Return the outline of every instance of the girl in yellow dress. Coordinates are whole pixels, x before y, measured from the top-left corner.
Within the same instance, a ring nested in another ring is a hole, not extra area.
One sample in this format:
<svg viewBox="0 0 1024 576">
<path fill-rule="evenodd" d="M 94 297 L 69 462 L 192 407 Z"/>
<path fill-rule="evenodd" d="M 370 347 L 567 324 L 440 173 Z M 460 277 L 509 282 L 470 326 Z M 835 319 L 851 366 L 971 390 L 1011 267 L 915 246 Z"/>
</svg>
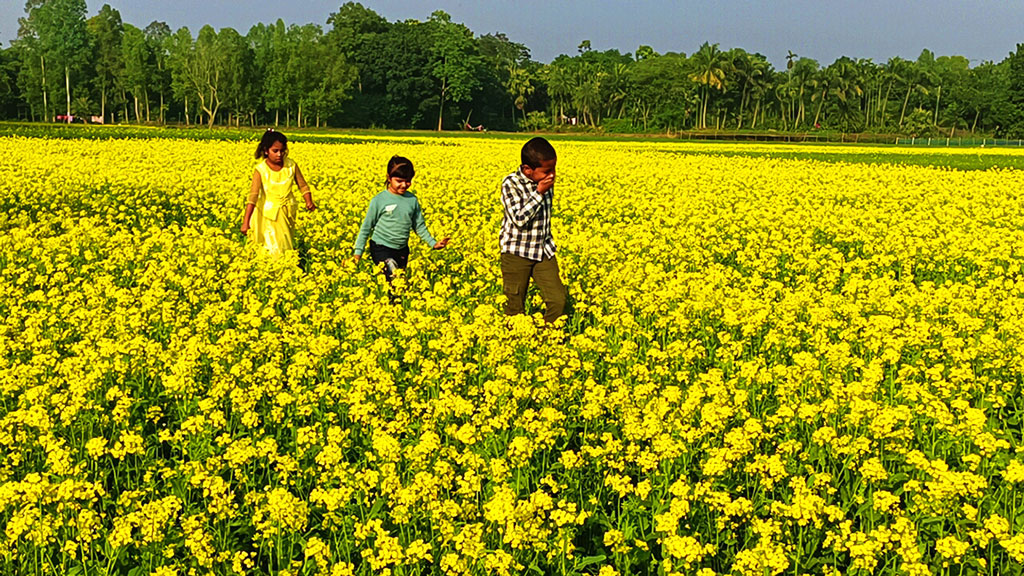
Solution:
<svg viewBox="0 0 1024 576">
<path fill-rule="evenodd" d="M 301 191 L 306 210 L 311 211 L 316 209 L 309 187 L 296 163 L 287 157 L 287 138 L 283 134 L 269 128 L 264 134 L 255 152 L 255 159 L 263 159 L 255 168 L 241 228 L 242 233 L 246 234 L 250 243 L 264 246 L 270 254 L 278 256 L 294 248 L 294 234 L 297 209 L 297 201 L 294 191 L 296 187 Z"/>
</svg>

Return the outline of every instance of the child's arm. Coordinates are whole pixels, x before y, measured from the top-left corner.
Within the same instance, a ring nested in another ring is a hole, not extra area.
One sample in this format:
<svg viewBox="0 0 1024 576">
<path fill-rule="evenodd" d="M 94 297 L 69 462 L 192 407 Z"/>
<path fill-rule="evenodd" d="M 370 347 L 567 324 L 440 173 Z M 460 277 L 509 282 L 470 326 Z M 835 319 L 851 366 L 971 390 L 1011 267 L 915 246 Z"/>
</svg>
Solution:
<svg viewBox="0 0 1024 576">
<path fill-rule="evenodd" d="M 370 203 L 365 217 L 362 223 L 356 240 L 354 246 L 354 260 L 358 262 L 365 248 L 367 241 L 375 226 L 379 211 L 376 202 L 375 196 Z"/>
<path fill-rule="evenodd" d="M 254 170 L 251 184 L 250 191 L 247 197 L 245 211 L 241 227 L 241 233 L 246 234 L 250 227 L 250 222 L 260 191 L 262 187 L 261 178 L 258 170 Z"/>
<path fill-rule="evenodd" d="M 502 184 L 502 191 L 501 198 L 505 211 L 509 214 L 514 225 L 518 228 L 525 228 L 537 214 L 543 204 L 544 193 L 539 191 L 535 193 L 529 189 L 524 189 L 511 179 L 507 178 Z"/>
<path fill-rule="evenodd" d="M 303 199 L 307 210 L 310 211 L 317 209 L 313 201 L 310 187 L 304 178 L 297 164 L 295 166 L 295 179 L 298 186 L 303 195 Z"/>
</svg>

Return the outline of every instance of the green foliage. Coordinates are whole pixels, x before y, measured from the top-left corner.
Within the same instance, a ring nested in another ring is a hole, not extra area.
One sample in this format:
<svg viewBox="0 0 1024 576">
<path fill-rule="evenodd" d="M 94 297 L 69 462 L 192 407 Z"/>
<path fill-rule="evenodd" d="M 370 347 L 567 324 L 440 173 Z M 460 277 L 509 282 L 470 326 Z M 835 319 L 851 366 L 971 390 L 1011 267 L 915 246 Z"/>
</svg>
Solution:
<svg viewBox="0 0 1024 576">
<path fill-rule="evenodd" d="M 439 93 L 437 130 L 441 131 L 443 123 L 444 106 L 446 102 L 461 102 L 467 100 L 478 85 L 477 76 L 482 63 L 473 40 L 473 33 L 462 24 L 452 23 L 450 15 L 439 10 L 432 13 L 428 23 L 431 42 L 431 61 L 430 72 L 436 82 Z"/>
<path fill-rule="evenodd" d="M 902 131 L 908 136 L 921 138 L 924 137 L 936 137 L 940 135 L 938 129 L 932 122 L 932 115 L 927 111 L 919 108 L 912 111 L 907 117 Z"/>
<path fill-rule="evenodd" d="M 93 66 L 95 74 L 93 78 L 94 90 L 99 92 L 100 107 L 99 112 L 101 116 L 106 116 L 108 99 L 118 81 L 124 73 L 125 61 L 122 47 L 123 25 L 120 13 L 108 5 L 104 5 L 97 15 L 87 20 L 87 29 L 93 49 Z"/>
<path fill-rule="evenodd" d="M 25 39 L 26 52 L 33 64 L 38 63 L 40 90 L 43 97 L 43 117 L 47 118 L 59 108 L 52 106 L 53 95 L 59 97 L 66 105 L 62 112 L 66 114 L 71 114 L 72 86 L 77 84 L 79 77 L 87 66 L 89 55 L 89 39 L 85 21 L 86 5 L 84 0 L 47 0 L 43 1 L 31 1 L 26 4 L 27 16 L 20 21 L 19 39 Z"/>
<path fill-rule="evenodd" d="M 914 61 L 895 57 L 884 63 L 842 56 L 828 65 L 789 50 L 784 70 L 775 70 L 765 56 L 704 41 L 693 54 L 655 52 L 649 45 L 638 46 L 635 56 L 601 48 L 583 39 L 575 52 L 544 64 L 531 59 L 529 48 L 500 32 L 478 36 L 446 12 L 436 11 L 425 21 L 390 21 L 358 2 L 346 2 L 330 15 L 324 28 L 316 24 L 259 23 L 243 35 L 231 28 L 202 27 L 196 37 L 185 27 L 174 32 L 163 22 L 153 22 L 143 30 L 122 22 L 119 12 L 107 5 L 86 22 L 84 0 L 29 0 L 16 43 L 0 52 L 0 118 L 50 119 L 74 100 L 87 101 L 108 121 L 161 122 L 249 125 L 374 127 L 427 129 L 460 128 L 465 121 L 494 130 L 535 129 L 529 113 L 546 112 L 555 130 L 594 131 L 603 126 L 647 132 L 766 130 L 805 133 L 817 130 L 887 134 L 954 134 L 1009 137 L 1024 135 L 1024 70 L 1019 49 L 1001 62 L 970 63 L 966 57 L 922 51 Z M 931 116 L 927 124 L 917 109 Z"/>
<path fill-rule="evenodd" d="M 612 134 L 628 134 L 637 132 L 637 129 L 629 119 L 607 119 L 602 123 L 601 128 L 605 133 Z"/>
<path fill-rule="evenodd" d="M 548 129 L 551 127 L 551 121 L 546 113 L 539 111 L 533 111 L 528 114 L 526 118 L 519 123 L 521 129 L 525 131 L 538 131 Z"/>
<path fill-rule="evenodd" d="M 1002 131 L 1008 138 L 1024 138 L 1024 44 L 1018 44 L 1015 52 L 1011 53 L 1007 62 L 1007 87 L 1008 104 L 1005 121 L 1005 127 Z"/>
</svg>

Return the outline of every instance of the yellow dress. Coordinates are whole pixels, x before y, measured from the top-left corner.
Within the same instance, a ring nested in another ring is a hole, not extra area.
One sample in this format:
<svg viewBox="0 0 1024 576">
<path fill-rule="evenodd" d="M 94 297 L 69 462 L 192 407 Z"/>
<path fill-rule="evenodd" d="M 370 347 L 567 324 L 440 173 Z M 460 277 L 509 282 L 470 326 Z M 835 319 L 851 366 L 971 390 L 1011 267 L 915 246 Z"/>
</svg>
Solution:
<svg viewBox="0 0 1024 576">
<path fill-rule="evenodd" d="M 267 164 L 266 159 L 257 164 L 256 169 L 260 175 L 262 187 L 254 203 L 255 207 L 251 216 L 248 236 L 250 243 L 264 245 L 271 255 L 280 255 L 295 248 L 293 240 L 297 210 L 297 200 L 294 192 L 297 187 L 295 176 L 296 163 L 287 157 L 280 171 L 274 171 Z"/>
</svg>

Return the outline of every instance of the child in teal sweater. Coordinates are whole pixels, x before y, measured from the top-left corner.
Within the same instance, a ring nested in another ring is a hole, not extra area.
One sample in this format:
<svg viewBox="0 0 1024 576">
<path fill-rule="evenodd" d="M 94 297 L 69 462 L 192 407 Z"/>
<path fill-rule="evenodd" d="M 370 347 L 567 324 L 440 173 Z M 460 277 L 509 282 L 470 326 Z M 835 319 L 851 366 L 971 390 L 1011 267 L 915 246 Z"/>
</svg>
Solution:
<svg viewBox="0 0 1024 576">
<path fill-rule="evenodd" d="M 383 265 L 383 271 L 387 281 L 391 282 L 394 272 L 407 266 L 409 255 L 408 241 L 413 228 L 421 239 L 436 250 L 442 249 L 449 243 L 449 236 L 437 242 L 427 228 L 422 210 L 417 197 L 408 191 L 415 173 L 411 160 L 394 155 L 387 164 L 387 188 L 372 198 L 354 246 L 355 261 L 359 262 L 369 237 L 369 248 L 371 257 L 376 265 Z"/>
</svg>

